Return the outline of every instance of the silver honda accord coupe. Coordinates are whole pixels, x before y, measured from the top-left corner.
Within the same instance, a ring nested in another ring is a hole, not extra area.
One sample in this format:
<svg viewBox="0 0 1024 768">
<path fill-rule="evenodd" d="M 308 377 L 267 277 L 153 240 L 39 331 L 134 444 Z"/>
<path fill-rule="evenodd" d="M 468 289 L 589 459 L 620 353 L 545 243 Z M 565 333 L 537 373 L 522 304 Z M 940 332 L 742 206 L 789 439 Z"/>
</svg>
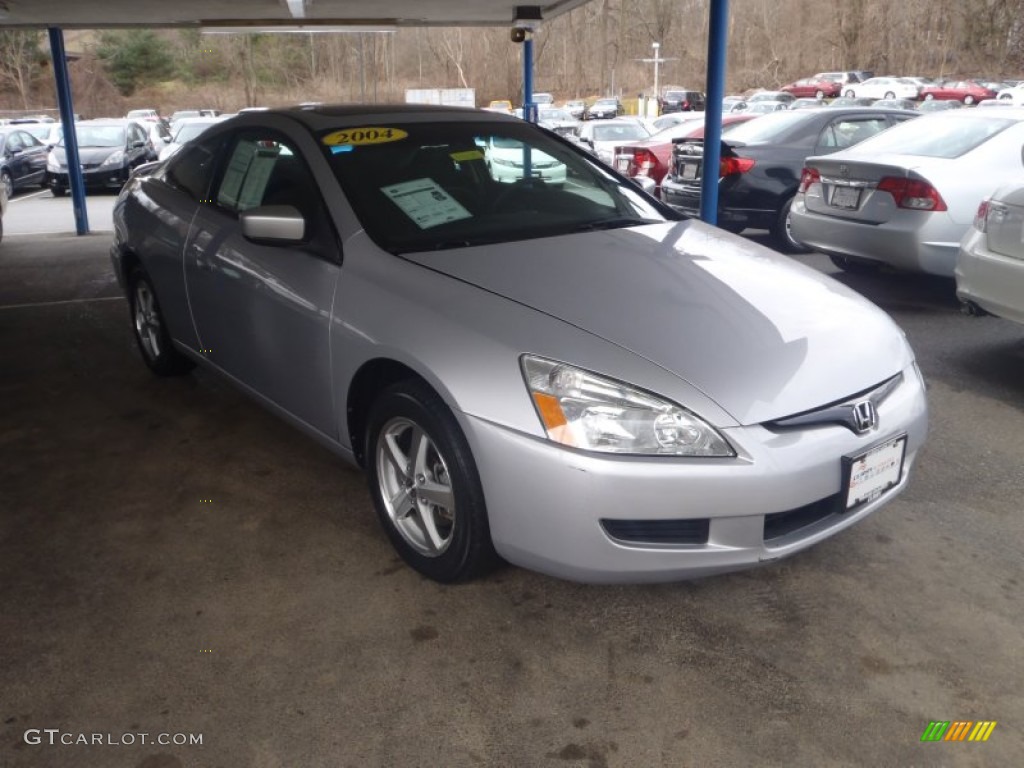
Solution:
<svg viewBox="0 0 1024 768">
<path fill-rule="evenodd" d="M 905 336 L 887 315 L 842 284 L 763 247 L 676 214 L 570 142 L 516 118 L 477 111 L 435 107 L 343 106 L 247 113 L 212 127 L 165 162 L 146 167 L 129 182 L 116 202 L 112 264 L 129 300 L 131 326 L 145 362 L 158 375 L 182 374 L 198 363 L 227 377 L 259 401 L 364 470 L 383 529 L 405 561 L 430 578 L 445 582 L 472 579 L 500 559 L 560 577 L 591 582 L 675 580 L 734 570 L 784 558 L 847 528 L 892 500 L 904 488 L 928 427 L 924 385 Z M 488 151 L 519 147 L 519 179 L 495 178 Z M 530 159 L 553 158 L 565 166 L 565 180 L 552 184 Z"/>
</svg>

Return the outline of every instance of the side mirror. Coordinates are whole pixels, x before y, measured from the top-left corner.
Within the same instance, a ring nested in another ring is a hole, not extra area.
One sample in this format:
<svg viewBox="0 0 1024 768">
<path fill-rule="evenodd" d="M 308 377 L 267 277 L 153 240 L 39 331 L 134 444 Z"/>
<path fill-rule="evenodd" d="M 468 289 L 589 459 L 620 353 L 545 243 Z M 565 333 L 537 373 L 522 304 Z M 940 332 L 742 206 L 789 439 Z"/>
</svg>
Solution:
<svg viewBox="0 0 1024 768">
<path fill-rule="evenodd" d="M 241 213 L 240 218 L 242 233 L 247 239 L 255 241 L 268 241 L 278 244 L 293 244 L 302 242 L 305 236 L 305 219 L 296 207 L 289 205 L 271 205 L 254 208 Z"/>
</svg>

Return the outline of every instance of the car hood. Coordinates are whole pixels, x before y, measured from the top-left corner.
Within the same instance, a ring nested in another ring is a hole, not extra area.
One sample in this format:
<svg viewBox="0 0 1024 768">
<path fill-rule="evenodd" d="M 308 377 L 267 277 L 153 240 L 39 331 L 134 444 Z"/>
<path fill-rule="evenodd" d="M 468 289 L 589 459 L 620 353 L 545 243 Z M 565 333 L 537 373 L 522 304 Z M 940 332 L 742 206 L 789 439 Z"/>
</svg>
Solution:
<svg viewBox="0 0 1024 768">
<path fill-rule="evenodd" d="M 687 221 L 448 251 L 404 255 L 407 259 L 558 318 L 632 352 L 675 374 L 714 400 L 740 424 L 760 423 L 838 401 L 871 387 L 901 371 L 913 359 L 902 333 L 885 313 L 837 281 L 763 247 L 700 222 Z M 572 350 L 566 349 L 563 360 L 573 362 Z"/>
</svg>

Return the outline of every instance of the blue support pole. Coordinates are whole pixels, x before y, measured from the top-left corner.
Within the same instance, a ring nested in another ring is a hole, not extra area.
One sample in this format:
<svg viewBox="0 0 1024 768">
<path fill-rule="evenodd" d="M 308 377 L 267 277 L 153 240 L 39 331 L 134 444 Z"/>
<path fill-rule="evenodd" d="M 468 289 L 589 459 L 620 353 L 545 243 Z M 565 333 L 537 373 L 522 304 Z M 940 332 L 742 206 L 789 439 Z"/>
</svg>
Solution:
<svg viewBox="0 0 1024 768">
<path fill-rule="evenodd" d="M 728 0 L 711 0 L 708 51 L 708 71 L 706 93 L 705 131 L 700 216 L 702 220 L 711 224 L 717 224 L 719 176 L 718 172 L 721 158 L 721 139 L 722 105 L 724 94 L 728 29 Z"/>
<path fill-rule="evenodd" d="M 85 200 L 85 193 L 74 123 L 74 112 L 65 52 L 63 34 L 60 28 L 52 27 L 48 29 L 60 115 L 62 124 L 63 140 L 69 175 L 69 185 L 71 190 L 77 235 L 89 234 L 89 228 Z"/>
<path fill-rule="evenodd" d="M 523 101 L 524 119 L 530 122 L 536 123 L 537 117 L 537 113 L 536 106 L 533 102 L 533 45 L 531 36 L 528 32 L 526 38 L 522 43 L 523 47 Z"/>
</svg>

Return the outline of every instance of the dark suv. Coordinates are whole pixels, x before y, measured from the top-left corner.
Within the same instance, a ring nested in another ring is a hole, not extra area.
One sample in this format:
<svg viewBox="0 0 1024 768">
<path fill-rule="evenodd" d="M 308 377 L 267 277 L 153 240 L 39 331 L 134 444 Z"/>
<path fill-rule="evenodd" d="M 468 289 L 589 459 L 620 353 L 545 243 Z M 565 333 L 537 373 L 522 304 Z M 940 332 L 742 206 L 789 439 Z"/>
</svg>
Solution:
<svg viewBox="0 0 1024 768">
<path fill-rule="evenodd" d="M 661 114 L 673 112 L 692 111 L 705 111 L 705 95 L 701 92 L 690 90 L 667 90 L 659 101 Z"/>
</svg>

